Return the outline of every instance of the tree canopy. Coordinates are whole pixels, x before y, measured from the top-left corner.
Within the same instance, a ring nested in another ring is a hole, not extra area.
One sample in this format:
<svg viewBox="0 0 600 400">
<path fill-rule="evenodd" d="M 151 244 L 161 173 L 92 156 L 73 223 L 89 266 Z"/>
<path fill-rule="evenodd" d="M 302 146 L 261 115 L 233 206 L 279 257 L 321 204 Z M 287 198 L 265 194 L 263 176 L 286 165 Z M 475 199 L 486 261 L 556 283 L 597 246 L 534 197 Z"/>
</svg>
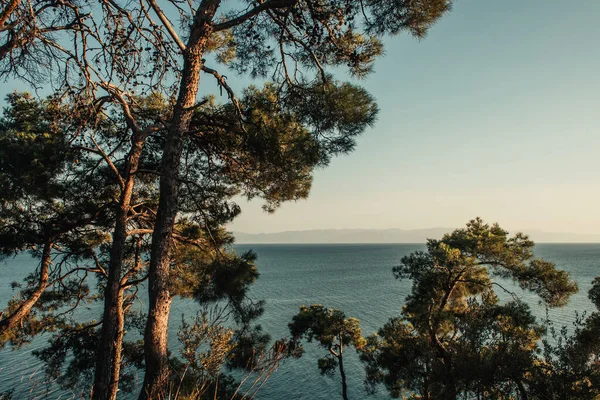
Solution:
<svg viewBox="0 0 600 400">
<path fill-rule="evenodd" d="M 533 257 L 534 243 L 521 233 L 511 237 L 496 224 L 488 226 L 480 218 L 469 222 L 465 228 L 456 230 L 439 240 L 429 239 L 426 252 L 415 252 L 403 258 L 400 266 L 394 268 L 394 275 L 399 279 L 409 278 L 412 282 L 411 292 L 407 297 L 400 317 L 393 318 L 374 336 L 368 338 L 362 357 L 366 364 L 368 384 L 373 388 L 382 382 L 395 398 L 407 393 L 416 393 L 423 399 L 437 398 L 454 399 L 461 397 L 494 398 L 527 397 L 527 376 L 535 368 L 537 344 L 544 332 L 544 327 L 536 322 L 528 305 L 516 298 L 505 303 L 500 303 L 493 287 L 512 293 L 491 276 L 511 279 L 523 289 L 536 293 L 548 307 L 563 306 L 578 288 L 567 272 L 556 269 L 552 263 Z"/>
<path fill-rule="evenodd" d="M 329 309 L 317 304 L 309 306 L 301 306 L 298 314 L 294 316 L 289 325 L 290 333 L 294 344 L 296 356 L 300 356 L 303 351 L 300 341 L 303 339 L 309 342 L 315 341 L 329 352 L 326 356 L 318 360 L 318 366 L 322 374 L 332 375 L 338 367 L 342 384 L 342 398 L 348 400 L 346 376 L 344 368 L 344 350 L 351 346 L 360 351 L 365 344 L 359 322 L 356 318 L 347 318 L 342 311 L 335 309 Z"/>
<path fill-rule="evenodd" d="M 126 293 L 141 279 L 148 279 L 148 309 L 144 339 L 145 377 L 140 399 L 164 397 L 169 378 L 168 324 L 172 298 L 171 285 L 178 247 L 187 245 L 206 248 L 213 232 L 240 212 L 230 201 L 234 194 L 265 198 L 265 209 L 271 211 L 283 202 L 308 196 L 313 169 L 326 165 L 333 156 L 352 151 L 357 136 L 376 120 L 377 107 L 372 98 L 357 85 L 337 81 L 329 74 L 340 66 L 355 77 L 366 77 L 373 69 L 374 60 L 383 53 L 382 37 L 407 32 L 419 38 L 451 7 L 451 0 L 404 1 L 356 0 L 244 0 L 226 7 L 218 0 L 203 0 L 198 2 L 114 1 L 31 1 L 11 0 L 0 14 L 0 76 L 17 78 L 35 87 L 50 82 L 55 100 L 82 117 L 76 124 L 87 133 L 71 142 L 99 165 L 90 170 L 104 173 L 102 183 L 111 190 L 108 216 L 101 231 L 109 236 L 100 256 L 104 310 L 100 329 L 93 395 L 95 399 L 115 399 L 118 388 Z M 208 97 L 198 99 L 201 76 L 215 81 L 220 93 L 228 96 L 223 105 Z M 263 87 L 231 88 L 225 74 L 236 73 L 266 81 Z M 190 239 L 189 220 L 204 235 Z M 92 133 L 98 126 L 105 133 L 101 139 Z"/>
</svg>

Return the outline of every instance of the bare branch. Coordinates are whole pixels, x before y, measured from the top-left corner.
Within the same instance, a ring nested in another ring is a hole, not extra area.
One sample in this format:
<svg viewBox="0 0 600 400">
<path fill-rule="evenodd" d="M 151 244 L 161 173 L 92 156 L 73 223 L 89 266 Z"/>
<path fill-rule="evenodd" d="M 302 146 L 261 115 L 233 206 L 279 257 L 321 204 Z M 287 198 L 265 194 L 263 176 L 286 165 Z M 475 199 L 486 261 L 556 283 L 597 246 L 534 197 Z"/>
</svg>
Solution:
<svg viewBox="0 0 600 400">
<path fill-rule="evenodd" d="M 185 53 L 186 47 L 183 41 L 179 37 L 175 31 L 172 25 L 162 10 L 157 4 L 155 0 L 148 0 L 148 2 L 163 24 L 166 29 L 181 51 Z"/>
<path fill-rule="evenodd" d="M 91 134 L 90 138 L 96 147 L 98 151 L 98 152 L 106 162 L 114 173 L 119 182 L 121 188 L 124 188 L 125 183 L 121 175 L 116 167 L 108 155 L 105 153 L 97 142 Z"/>
<path fill-rule="evenodd" d="M 224 75 L 220 75 L 216 70 L 210 68 L 203 65 L 201 70 L 214 76 L 218 83 L 220 87 L 225 89 L 231 101 L 236 109 L 240 121 L 240 125 L 243 130 L 243 115 L 238 101 L 236 96 L 234 92 L 231 88 L 226 82 L 226 78 Z"/>
</svg>

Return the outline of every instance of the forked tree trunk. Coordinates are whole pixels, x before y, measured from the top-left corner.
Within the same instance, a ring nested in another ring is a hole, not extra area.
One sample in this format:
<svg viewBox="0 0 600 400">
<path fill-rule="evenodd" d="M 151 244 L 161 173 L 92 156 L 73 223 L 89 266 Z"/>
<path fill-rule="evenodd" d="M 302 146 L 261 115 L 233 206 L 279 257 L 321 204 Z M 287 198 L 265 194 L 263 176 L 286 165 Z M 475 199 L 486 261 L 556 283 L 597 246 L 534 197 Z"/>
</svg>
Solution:
<svg viewBox="0 0 600 400">
<path fill-rule="evenodd" d="M 17 326 L 29 314 L 31 310 L 48 286 L 49 278 L 49 270 L 51 263 L 51 253 L 53 245 L 52 240 L 47 240 L 43 247 L 41 262 L 39 278 L 38 284 L 29 297 L 21 303 L 15 311 L 4 319 L 0 320 L 0 336 L 5 332 Z"/>
<path fill-rule="evenodd" d="M 110 256 L 110 261 L 104 299 L 104 310 L 100 341 L 98 350 L 92 396 L 92 400 L 115 400 L 117 394 L 121 363 L 121 356 L 124 326 L 123 291 L 121 284 L 121 277 L 123 270 L 123 260 L 125 252 L 127 237 L 127 223 L 135 182 L 135 176 L 143 149 L 146 135 L 142 133 L 135 133 L 132 137 L 132 146 L 123 173 L 124 184 L 117 213 Z"/>
<path fill-rule="evenodd" d="M 221 0 L 203 0 L 197 10 L 184 54 L 184 63 L 178 96 L 164 149 L 161 163 L 160 196 L 158 210 L 152 238 L 151 257 L 149 271 L 149 310 L 144 340 L 145 358 L 146 365 L 144 382 L 139 400 L 154 399 L 165 399 L 167 391 L 169 375 L 168 354 L 168 322 L 172 297 L 169 288 L 170 251 L 175 220 L 178 209 L 179 179 L 179 170 L 184 142 L 184 134 L 188 131 L 198 90 L 201 70 L 203 64 L 202 57 L 213 28 L 212 22 Z"/>
</svg>

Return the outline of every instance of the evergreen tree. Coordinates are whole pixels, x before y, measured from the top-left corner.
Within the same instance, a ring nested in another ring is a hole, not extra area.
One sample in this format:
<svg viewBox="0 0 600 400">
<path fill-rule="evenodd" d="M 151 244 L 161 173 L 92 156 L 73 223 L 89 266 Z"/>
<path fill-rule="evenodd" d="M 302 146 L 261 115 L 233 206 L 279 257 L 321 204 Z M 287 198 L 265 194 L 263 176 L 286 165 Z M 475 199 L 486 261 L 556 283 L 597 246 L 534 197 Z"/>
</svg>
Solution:
<svg viewBox="0 0 600 400">
<path fill-rule="evenodd" d="M 344 400 L 348 400 L 346 376 L 344 366 L 344 350 L 351 346 L 360 351 L 365 344 L 359 322 L 356 318 L 346 318 L 345 314 L 339 310 L 326 308 L 321 305 L 315 304 L 308 307 L 304 306 L 300 307 L 300 312 L 294 316 L 289 326 L 291 337 L 295 344 L 296 356 L 300 355 L 303 350 L 300 340 L 304 339 L 309 342 L 316 340 L 321 347 L 327 349 L 328 354 L 318 360 L 318 366 L 322 374 L 333 374 L 336 368 L 339 368 L 342 385 L 342 396 Z"/>
<path fill-rule="evenodd" d="M 278 151 L 274 154 L 260 148 L 259 144 L 269 143 L 283 151 L 291 141 L 304 154 L 292 164 L 294 174 L 275 173 L 262 182 L 247 168 L 240 183 L 252 188 L 247 194 L 265 196 L 268 210 L 283 201 L 307 197 L 312 168 L 326 165 L 331 156 L 350 151 L 357 135 L 373 122 L 376 109 L 364 91 L 351 85 L 336 83 L 328 74 L 328 68 L 347 67 L 351 74 L 362 78 L 372 71 L 373 61 L 383 52 L 380 37 L 407 32 L 419 37 L 449 9 L 451 0 L 402 1 L 316 0 L 292 0 L 242 1 L 225 11 L 219 0 L 206 0 L 184 4 L 174 0 L 160 4 L 152 0 L 129 2 L 125 8 L 117 2 L 44 2 L 32 4 L 15 1 L 0 15 L 0 21 L 12 29 L 0 29 L 0 74 L 16 76 L 33 83 L 45 80 L 56 81 L 59 96 L 78 103 L 107 96 L 116 103 L 120 103 L 131 129 L 136 117 L 124 107 L 133 93 L 161 92 L 166 99 L 173 99 L 171 112 L 165 121 L 159 168 L 159 201 L 153 229 L 148 275 L 149 309 L 144 343 L 145 349 L 146 373 L 141 399 L 163 397 L 169 374 L 167 341 L 170 300 L 171 253 L 177 221 L 185 205 L 181 203 L 186 163 L 184 152 L 193 136 L 205 136 L 193 128 L 194 119 L 204 100 L 198 101 L 197 96 L 201 75 L 213 78 L 228 98 L 226 114 L 203 114 L 200 127 L 209 127 L 215 132 L 227 131 L 241 133 L 232 143 L 254 143 L 253 155 L 243 166 L 253 166 L 248 161 L 257 160 L 283 165 L 288 156 L 298 156 L 295 152 Z M 107 283 L 101 345 L 105 349 L 99 355 L 94 399 L 114 398 L 116 349 L 112 348 L 119 321 L 113 310 L 120 309 L 116 266 Z M 273 81 L 262 90 L 235 91 L 228 84 L 224 71 L 232 71 Z M 114 267 L 120 253 L 116 245 L 110 265 Z M 169 16 L 180 16 L 178 25 L 171 23 Z M 210 67 L 211 62 L 220 64 L 219 69 Z M 115 233 L 124 231 L 115 224 Z M 283 153 L 286 158 L 273 158 Z"/>
<path fill-rule="evenodd" d="M 38 103 L 29 94 L 15 94 L 7 96 L 8 106 L 0 120 L 0 245 L 4 258 L 27 251 L 40 262 L 38 269 L 24 280 L 26 285 L 9 304 L 0 317 L 0 345 L 9 342 L 16 346 L 23 344 L 40 331 L 55 329 L 66 322 L 67 315 L 61 312 L 51 318 L 41 318 L 40 313 L 79 302 L 86 298 L 89 290 L 85 276 L 100 272 L 98 268 L 84 265 L 85 261 L 93 259 L 96 247 L 106 240 L 106 229 L 110 216 L 107 210 L 113 194 L 102 175 L 80 150 L 70 145 L 71 137 L 65 132 L 72 131 L 76 114 L 64 119 L 65 107 L 52 99 Z"/>
<path fill-rule="evenodd" d="M 129 127 L 121 105 L 113 106 L 106 100 L 95 108 L 97 115 L 75 106 L 53 99 L 38 101 L 25 94 L 10 95 L 2 126 L 3 159 L 0 167 L 3 190 L 2 223 L 3 250 L 7 255 L 30 250 L 34 258 L 41 259 L 41 268 L 26 279 L 27 287 L 9 305 L 0 321 L 3 339 L 19 346 L 41 332 L 56 332 L 48 348 L 35 352 L 47 365 L 47 373 L 66 387 L 85 387 L 93 374 L 96 361 L 100 362 L 104 324 L 94 320 L 84 321 L 75 309 L 80 305 L 110 297 L 109 281 L 116 280 L 118 301 L 110 312 L 116 319 L 116 331 L 111 334 L 110 393 L 116 396 L 122 366 L 142 367 L 139 344 L 124 342 L 125 330 L 139 327 L 140 317 L 131 308 L 137 296 L 138 288 L 147 278 L 147 256 L 157 201 L 157 175 L 155 171 L 160 152 L 160 131 L 153 122 L 165 111 L 165 103 L 156 97 L 138 98 L 126 109 L 140 121 L 146 117 L 143 135 L 151 140 L 138 141 L 136 130 Z M 211 181 L 199 186 L 185 204 L 202 204 L 203 214 L 192 221 L 184 218 L 178 221 L 175 232 L 174 269 L 178 272 L 172 286 L 173 295 L 196 298 L 204 304 L 217 301 L 227 301 L 242 329 L 236 332 L 236 341 L 243 341 L 248 348 L 255 344 L 251 338 L 252 322 L 262 311 L 262 303 L 253 304 L 247 301 L 246 290 L 257 277 L 253 253 L 237 256 L 224 248 L 232 243 L 232 238 L 220 228 L 240 211 L 227 202 L 234 193 L 223 179 L 222 183 Z M 122 236 L 113 232 L 122 217 Z M 97 292 L 91 288 L 96 280 L 88 275 L 97 277 Z M 132 376 L 130 370 L 124 376 L 128 383 Z M 198 169 L 193 167 L 187 173 L 198 174 Z M 114 256 L 114 247 L 120 247 L 118 257 Z M 206 168 L 206 160 L 197 167 Z M 48 236 L 53 242 L 45 245 Z M 259 339 L 268 340 L 264 333 Z M 53 260 L 57 267 L 51 270 Z"/>
<path fill-rule="evenodd" d="M 412 288 L 400 317 L 393 318 L 374 336 L 368 338 L 362 358 L 366 363 L 368 383 L 373 386 L 382 382 L 395 398 L 406 392 L 412 392 L 424 399 L 455 399 L 460 397 L 493 398 L 527 398 L 526 377 L 535 364 L 536 345 L 543 332 L 543 327 L 537 324 L 528 306 L 517 299 L 501 304 L 494 292 L 494 286 L 507 290 L 490 276 L 511 279 L 523 289 L 536 293 L 545 304 L 551 307 L 562 306 L 577 289 L 567 273 L 556 269 L 552 263 L 533 257 L 533 242 L 520 233 L 512 237 L 497 225 L 489 225 L 478 219 L 468 222 L 466 229 L 460 229 L 446 235 L 440 240 L 428 240 L 426 252 L 416 252 L 403 258 L 400 266 L 393 268 L 397 279 L 408 278 L 412 280 Z"/>
<path fill-rule="evenodd" d="M 140 320 L 131 308 L 140 284 L 147 279 L 147 255 L 157 204 L 160 151 L 164 137 L 159 121 L 169 113 L 169 107 L 158 97 L 136 98 L 124 103 L 111 104 L 110 97 L 95 104 L 94 113 L 87 113 L 86 118 L 73 116 L 86 109 L 59 102 L 62 111 L 54 116 L 60 125 L 61 151 L 76 153 L 81 160 L 72 158 L 62 167 L 71 174 L 57 174 L 52 180 L 63 186 L 73 185 L 73 173 L 79 170 L 75 188 L 89 181 L 97 185 L 85 191 L 75 193 L 83 199 L 105 199 L 98 208 L 104 217 L 85 229 L 98 231 L 99 241 L 86 243 L 86 257 L 80 256 L 78 270 L 94 274 L 98 280 L 97 293 L 85 286 L 85 301 L 97 301 L 103 293 L 106 304 L 113 304 L 102 322 L 69 320 L 61 324 L 52 324 L 57 310 L 43 298 L 38 298 L 37 308 L 44 310 L 42 323 L 33 335 L 44 330 L 58 331 L 49 348 L 36 353 L 46 362 L 48 374 L 67 387 L 82 387 L 92 374 L 91 365 L 101 362 L 109 349 L 113 353 L 108 358 L 109 396 L 116 396 L 122 366 L 140 367 L 137 345 L 124 342 L 125 330 L 136 328 Z M 234 241 L 221 227 L 239 214 L 239 208 L 229 200 L 240 192 L 251 197 L 260 193 L 269 200 L 268 208 L 274 207 L 291 193 L 304 190 L 310 182 L 310 171 L 319 160 L 312 151 L 319 143 L 299 127 L 291 111 L 282 110 L 281 117 L 270 121 L 277 126 L 261 135 L 252 130 L 243 141 L 242 131 L 233 129 L 227 131 L 202 121 L 208 111 L 215 118 L 232 110 L 208 98 L 196 111 L 194 140 L 187 144 L 185 150 L 186 169 L 181 172 L 183 184 L 180 201 L 185 217 L 178 218 L 175 228 L 171 262 L 173 274 L 169 284 L 170 302 L 174 296 L 195 298 L 202 304 L 226 301 L 239 328 L 235 333 L 235 357 L 227 361 L 231 366 L 255 369 L 249 359 L 259 357 L 269 337 L 251 324 L 262 312 L 262 303 L 248 302 L 246 291 L 258 276 L 252 253 L 236 256 L 227 248 Z M 29 173 L 31 162 L 30 158 L 3 176 L 30 190 L 38 190 L 17 174 Z M 38 115 L 45 115 L 47 104 L 25 97 Z M 52 148 L 45 148 L 37 162 L 50 163 L 43 158 L 55 156 Z M 253 91 L 250 102 L 270 94 L 268 89 Z M 35 123 L 28 113 L 23 112 L 21 124 Z M 74 231 L 73 240 L 84 241 L 85 235 Z M 108 336 L 103 326 L 113 326 L 116 330 Z M 278 138 L 276 129 L 291 133 Z M 260 116 L 261 109 L 256 105 L 252 111 Z M 115 318 L 115 323 L 105 320 L 109 314 Z M 7 114 L 18 112 L 9 106 Z M 117 295 L 117 302 L 113 303 L 111 293 Z M 78 296 L 72 308 L 82 302 Z M 131 373 L 122 376 L 129 382 Z M 111 346 L 103 347 L 109 337 Z M 29 144 L 17 143 L 31 150 Z M 111 282 L 116 282 L 115 288 L 110 289 Z M 46 134 L 42 125 L 40 135 Z M 24 201 L 18 197 L 16 205 Z M 30 215 L 19 211 L 16 215 Z M 117 228 L 125 231 L 115 234 Z"/>
<path fill-rule="evenodd" d="M 528 376 L 529 399 L 597 399 L 600 395 L 600 277 L 596 277 L 592 283 L 588 296 L 597 309 L 586 317 L 579 315 L 571 330 L 564 327 L 558 331 L 554 328 L 554 324 L 549 324 L 547 337 L 543 340 L 542 355 Z"/>
</svg>

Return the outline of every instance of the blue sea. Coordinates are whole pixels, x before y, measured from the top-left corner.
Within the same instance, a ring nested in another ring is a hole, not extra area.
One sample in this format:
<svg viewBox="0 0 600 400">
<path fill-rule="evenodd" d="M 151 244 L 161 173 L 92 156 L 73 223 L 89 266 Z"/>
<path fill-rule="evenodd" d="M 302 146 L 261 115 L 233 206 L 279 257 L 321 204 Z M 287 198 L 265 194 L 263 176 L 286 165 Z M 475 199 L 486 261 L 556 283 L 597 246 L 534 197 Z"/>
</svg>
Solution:
<svg viewBox="0 0 600 400">
<path fill-rule="evenodd" d="M 425 247 L 420 244 L 361 244 L 235 245 L 236 251 L 241 252 L 251 249 L 257 253 L 260 278 L 251 290 L 251 298 L 265 300 L 265 312 L 259 323 L 274 339 L 288 335 L 287 325 L 300 306 L 316 303 L 343 310 L 347 316 L 359 318 L 364 335 L 372 334 L 391 317 L 399 314 L 405 298 L 410 289 L 411 281 L 397 281 L 392 274 L 392 267 L 398 264 L 403 256 Z M 317 368 L 316 359 L 326 354 L 314 344 L 306 344 L 306 353 L 301 359 L 284 361 L 257 395 L 258 400 L 298 399 L 325 400 L 341 398 L 339 376 L 322 376 Z M 550 319 L 558 326 L 571 325 L 577 314 L 593 311 L 593 306 L 586 296 L 593 278 L 600 274 L 600 244 L 538 244 L 535 249 L 536 255 L 553 262 L 560 268 L 569 271 L 580 287 L 580 292 L 573 297 L 567 307 L 549 311 Z M 15 399 L 59 399 L 86 398 L 86 393 L 66 392 L 43 383 L 42 365 L 30 354 L 32 350 L 44 346 L 47 338 L 43 337 L 22 349 L 12 351 L 8 347 L 0 351 L 0 392 L 15 388 Z M 35 263 L 24 255 L 0 263 L 0 303 L 3 307 L 14 294 L 9 283 L 21 279 L 35 268 Z M 367 397 L 362 383 L 364 373 L 354 352 L 348 350 L 346 359 L 350 399 L 360 399 Z M 179 346 L 176 333 L 182 314 L 193 317 L 200 307 L 192 301 L 180 300 L 174 302 L 171 317 L 170 346 L 176 353 Z M 538 302 L 537 298 L 505 282 L 509 287 L 530 304 L 536 315 L 541 318 L 546 317 L 546 311 Z M 84 311 L 86 318 L 100 318 L 101 307 L 95 305 Z M 389 399 L 388 394 L 381 390 L 372 399 Z M 501 298 L 508 299 L 508 295 L 499 292 Z"/>
</svg>

